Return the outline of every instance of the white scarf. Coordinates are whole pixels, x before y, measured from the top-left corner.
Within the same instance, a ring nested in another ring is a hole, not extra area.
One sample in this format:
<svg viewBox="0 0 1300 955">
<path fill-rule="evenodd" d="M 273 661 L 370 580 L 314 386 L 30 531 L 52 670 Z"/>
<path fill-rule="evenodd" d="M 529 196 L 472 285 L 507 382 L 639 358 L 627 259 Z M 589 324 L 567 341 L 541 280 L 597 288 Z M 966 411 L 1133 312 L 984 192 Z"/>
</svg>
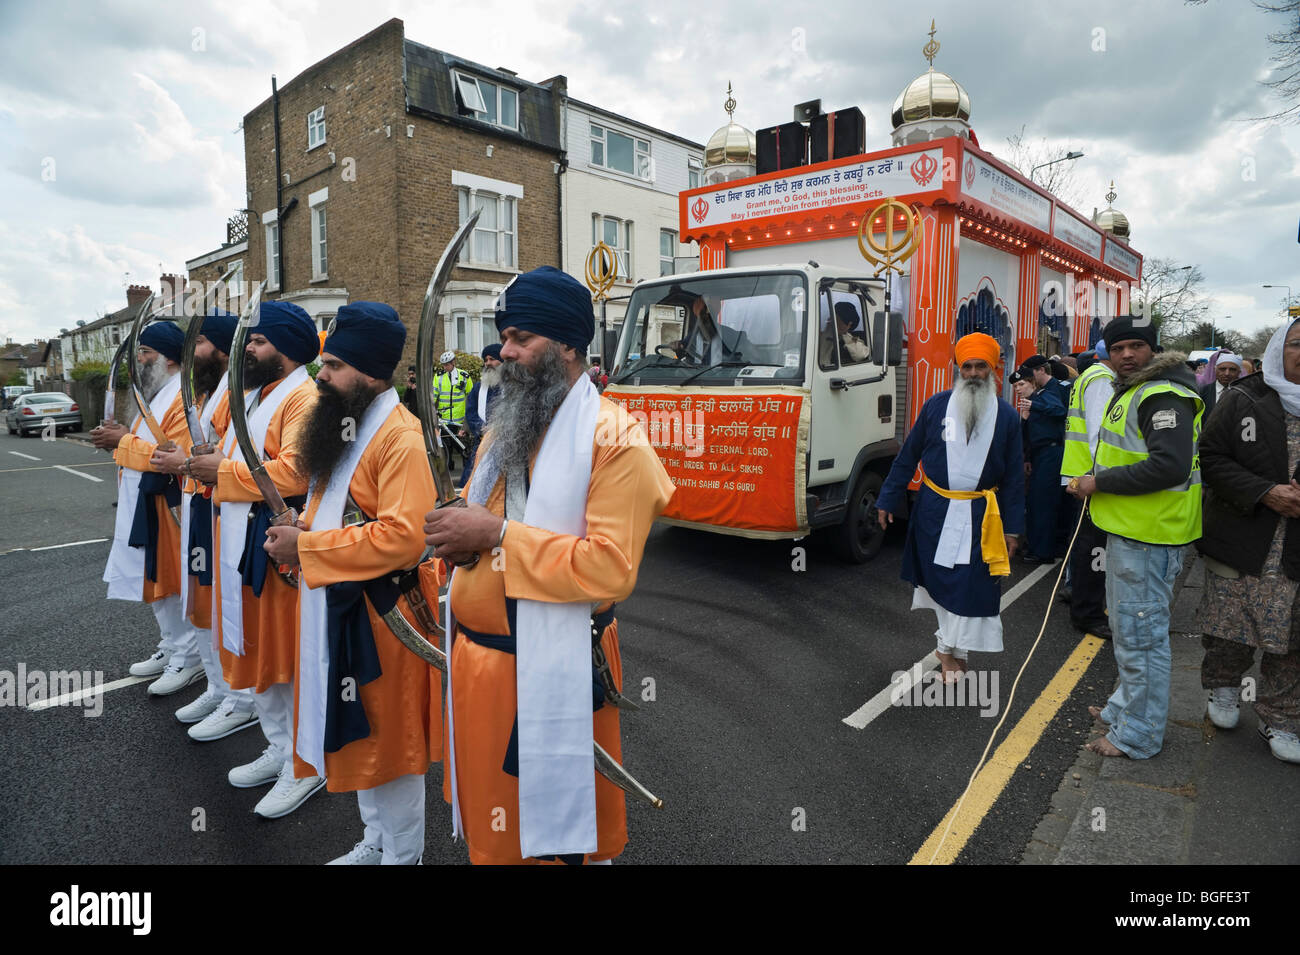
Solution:
<svg viewBox="0 0 1300 955">
<path fill-rule="evenodd" d="M 190 609 L 191 589 L 198 585 L 189 579 L 193 576 L 192 565 L 195 555 L 189 553 L 189 545 L 192 492 L 185 491 L 182 484 L 181 525 L 180 548 L 182 575 L 181 597 L 182 601 L 182 616 L 188 616 Z M 211 419 L 216 406 L 228 388 L 228 375 L 223 374 L 199 413 L 198 424 L 200 436 L 207 436 L 211 439 L 210 429 Z M 205 554 L 201 556 L 210 569 L 213 558 L 213 554 Z"/>
<path fill-rule="evenodd" d="M 595 852 L 597 845 L 591 680 L 591 606 L 589 602 L 559 603 L 520 599 L 517 603 L 516 681 L 519 735 L 519 810 L 521 855 L 527 857 Z M 585 537 L 585 522 L 599 394 L 585 374 L 575 382 L 544 435 L 534 467 L 523 518 L 525 524 L 557 533 Z M 499 468 L 490 444 L 484 461 L 478 463 L 468 491 L 471 502 L 483 503 L 495 484 Z M 454 834 L 462 832 L 456 783 L 452 677 L 450 665 L 447 705 Z M 447 599 L 447 653 L 456 623 Z"/>
<path fill-rule="evenodd" d="M 243 656 L 242 605 L 242 577 L 239 567 L 247 532 L 248 516 L 253 505 L 249 502 L 223 502 L 220 506 L 220 547 L 219 564 L 222 643 L 228 651 L 238 656 Z M 287 396 L 308 378 L 306 366 L 299 366 L 279 383 L 261 402 L 248 420 L 250 436 L 259 455 L 263 455 L 265 438 L 273 416 Z M 223 454 L 234 462 L 245 460 L 238 446 L 233 420 L 223 443 Z M 239 396 L 232 395 L 230 400 L 238 400 Z"/>
<path fill-rule="evenodd" d="M 119 468 L 118 502 L 113 542 L 102 579 L 108 585 L 107 598 L 138 601 L 143 601 L 144 565 L 145 559 L 144 548 L 133 548 L 128 543 L 139 495 L 139 488 L 142 472 L 128 468 Z M 180 383 L 179 374 L 174 374 L 159 390 L 149 404 L 151 412 L 156 420 L 161 422 L 179 390 Z M 131 427 L 131 434 L 137 433 L 144 419 L 138 413 Z"/>
<path fill-rule="evenodd" d="M 1286 379 L 1283 361 L 1284 344 L 1287 336 L 1296 323 L 1287 323 L 1278 329 L 1271 338 L 1262 360 L 1262 371 L 1265 383 L 1277 392 L 1286 411 L 1290 414 L 1300 416 L 1300 385 Z"/>
<path fill-rule="evenodd" d="M 298 695 L 297 755 L 313 766 L 317 776 L 325 776 L 324 738 L 327 704 L 329 661 L 327 628 L 326 587 L 311 588 L 300 579 L 299 592 L 300 622 L 300 649 L 296 683 Z M 313 483 L 304 512 L 310 509 L 311 502 L 319 493 L 320 503 L 312 519 L 311 531 L 340 529 L 352 478 L 364 452 L 400 402 L 396 392 L 392 387 L 371 401 L 359 424 L 355 440 L 349 443 L 323 491 Z"/>
<path fill-rule="evenodd" d="M 998 405 L 996 396 L 981 413 L 973 433 L 968 440 L 965 423 L 957 413 L 957 389 L 965 386 L 959 382 L 949 395 L 943 426 L 953 432 L 944 435 L 948 478 L 947 490 L 970 491 L 976 489 L 987 458 L 996 424 Z M 948 500 L 947 509 L 934 560 L 937 565 L 950 568 L 958 564 L 969 564 L 972 545 L 972 500 Z"/>
</svg>

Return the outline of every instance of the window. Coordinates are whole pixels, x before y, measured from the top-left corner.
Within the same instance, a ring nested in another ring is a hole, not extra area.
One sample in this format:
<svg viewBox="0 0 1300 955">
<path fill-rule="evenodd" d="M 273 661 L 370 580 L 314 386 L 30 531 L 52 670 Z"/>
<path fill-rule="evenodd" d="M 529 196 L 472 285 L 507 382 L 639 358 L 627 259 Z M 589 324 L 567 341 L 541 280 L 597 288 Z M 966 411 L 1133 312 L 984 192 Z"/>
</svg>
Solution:
<svg viewBox="0 0 1300 955">
<path fill-rule="evenodd" d="M 688 189 L 693 189 L 698 188 L 701 184 L 701 177 L 702 165 L 701 160 L 693 157 L 688 160 Z"/>
<path fill-rule="evenodd" d="M 219 305 L 224 294 L 226 304 L 222 307 L 230 311 L 238 313 L 237 303 L 241 301 L 242 297 L 244 263 L 242 259 L 235 261 L 228 266 L 227 271 L 222 279 L 226 286 L 224 293 L 219 293 Z"/>
<path fill-rule="evenodd" d="M 468 313 L 460 309 L 451 313 L 451 326 L 448 337 L 447 349 L 457 351 L 470 351 L 466 333 L 468 318 Z"/>
<path fill-rule="evenodd" d="M 672 230 L 660 230 L 660 268 L 659 275 L 670 275 L 674 273 L 674 259 L 677 249 L 677 233 Z"/>
<path fill-rule="evenodd" d="M 264 226 L 266 245 L 266 264 L 267 286 L 268 290 L 276 290 L 280 288 L 281 265 L 278 218 L 276 209 L 263 214 L 262 220 Z"/>
<path fill-rule="evenodd" d="M 326 131 L 323 105 L 307 115 L 308 151 L 326 143 Z"/>
<path fill-rule="evenodd" d="M 632 222 L 598 215 L 593 217 L 593 233 L 592 244 L 603 241 L 614 250 L 618 261 L 618 280 L 631 281 L 630 260 Z"/>
<path fill-rule="evenodd" d="M 592 164 L 628 174 L 648 181 L 652 180 L 651 146 L 648 140 L 635 138 L 602 126 L 591 124 L 590 129 Z"/>
<path fill-rule="evenodd" d="M 819 362 L 822 369 L 827 370 L 864 363 L 870 359 L 871 330 L 864 301 L 857 293 L 835 288 L 823 291 L 820 297 L 819 318 Z"/>
<path fill-rule="evenodd" d="M 478 347 L 479 352 L 489 344 L 500 342 L 500 336 L 495 324 L 495 311 L 488 311 L 481 314 L 481 341 Z"/>
<path fill-rule="evenodd" d="M 482 210 L 470 241 L 461 253 L 461 264 L 488 266 L 509 269 L 517 268 L 517 251 L 516 198 L 470 188 L 458 189 L 459 222 L 463 223 L 469 217 L 471 208 Z"/>
<path fill-rule="evenodd" d="M 327 235 L 327 216 L 326 211 L 328 196 L 328 186 L 310 195 L 307 200 L 311 211 L 311 229 L 313 282 L 324 280 L 328 277 Z"/>
<path fill-rule="evenodd" d="M 512 89 L 466 74 L 453 72 L 453 80 L 461 110 L 484 122 L 507 129 L 518 129 L 518 92 Z"/>
</svg>

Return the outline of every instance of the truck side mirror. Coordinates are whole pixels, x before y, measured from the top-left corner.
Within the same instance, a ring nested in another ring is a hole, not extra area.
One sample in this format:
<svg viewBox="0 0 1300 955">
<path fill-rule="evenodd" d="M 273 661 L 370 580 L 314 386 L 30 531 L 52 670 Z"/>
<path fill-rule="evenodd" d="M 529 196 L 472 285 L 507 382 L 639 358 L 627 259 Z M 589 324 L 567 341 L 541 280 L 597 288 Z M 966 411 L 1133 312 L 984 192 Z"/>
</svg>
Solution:
<svg viewBox="0 0 1300 955">
<path fill-rule="evenodd" d="M 902 363 L 903 316 L 901 312 L 891 311 L 887 314 L 882 311 L 873 315 L 873 353 L 881 364 L 897 366 Z M 880 362 L 882 355 L 884 360 Z"/>
</svg>

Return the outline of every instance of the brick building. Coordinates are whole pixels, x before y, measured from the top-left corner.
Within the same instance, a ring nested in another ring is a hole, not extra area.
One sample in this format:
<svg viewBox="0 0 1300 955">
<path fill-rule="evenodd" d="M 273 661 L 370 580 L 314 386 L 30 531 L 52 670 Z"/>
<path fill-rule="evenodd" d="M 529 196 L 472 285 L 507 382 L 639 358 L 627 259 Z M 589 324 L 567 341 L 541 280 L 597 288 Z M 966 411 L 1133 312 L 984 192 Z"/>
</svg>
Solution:
<svg viewBox="0 0 1300 955">
<path fill-rule="evenodd" d="M 562 171 L 561 119 L 567 83 L 562 75 L 534 84 L 505 69 L 492 69 L 405 39 L 402 20 L 393 19 L 307 69 L 278 88 L 280 163 L 277 195 L 275 102 L 269 97 L 244 117 L 248 213 L 247 245 L 241 251 L 200 257 L 192 281 L 208 266 L 224 270 L 239 259 L 246 282 L 269 278 L 267 296 L 301 304 L 323 329 L 342 304 L 358 300 L 384 301 L 396 307 L 410 329 L 417 324 L 427 283 L 440 251 L 472 207 L 484 212 L 444 298 L 437 345 L 477 352 L 490 332 L 491 302 L 515 274 L 540 266 L 562 264 L 559 177 Z M 408 337 L 407 360 L 414 359 L 414 337 Z"/>
</svg>

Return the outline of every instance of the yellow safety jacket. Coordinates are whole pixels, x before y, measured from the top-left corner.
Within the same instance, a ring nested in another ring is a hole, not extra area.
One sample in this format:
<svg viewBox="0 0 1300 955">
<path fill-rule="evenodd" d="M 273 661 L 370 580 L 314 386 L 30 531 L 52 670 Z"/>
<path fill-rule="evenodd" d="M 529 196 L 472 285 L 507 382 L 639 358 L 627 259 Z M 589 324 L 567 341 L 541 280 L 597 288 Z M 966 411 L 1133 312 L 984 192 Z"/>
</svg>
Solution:
<svg viewBox="0 0 1300 955">
<path fill-rule="evenodd" d="M 1069 478 L 1089 473 L 1093 465 L 1093 457 L 1088 438 L 1084 399 L 1086 388 L 1098 379 L 1104 377 L 1114 381 L 1114 371 L 1098 361 L 1083 372 L 1073 383 L 1067 410 L 1065 441 L 1060 473 Z"/>
<path fill-rule="evenodd" d="M 459 424 L 465 420 L 467 397 L 470 385 L 469 376 L 458 368 L 449 373 L 443 372 L 434 377 L 432 388 L 435 404 L 440 419 L 449 423 Z"/>
</svg>

